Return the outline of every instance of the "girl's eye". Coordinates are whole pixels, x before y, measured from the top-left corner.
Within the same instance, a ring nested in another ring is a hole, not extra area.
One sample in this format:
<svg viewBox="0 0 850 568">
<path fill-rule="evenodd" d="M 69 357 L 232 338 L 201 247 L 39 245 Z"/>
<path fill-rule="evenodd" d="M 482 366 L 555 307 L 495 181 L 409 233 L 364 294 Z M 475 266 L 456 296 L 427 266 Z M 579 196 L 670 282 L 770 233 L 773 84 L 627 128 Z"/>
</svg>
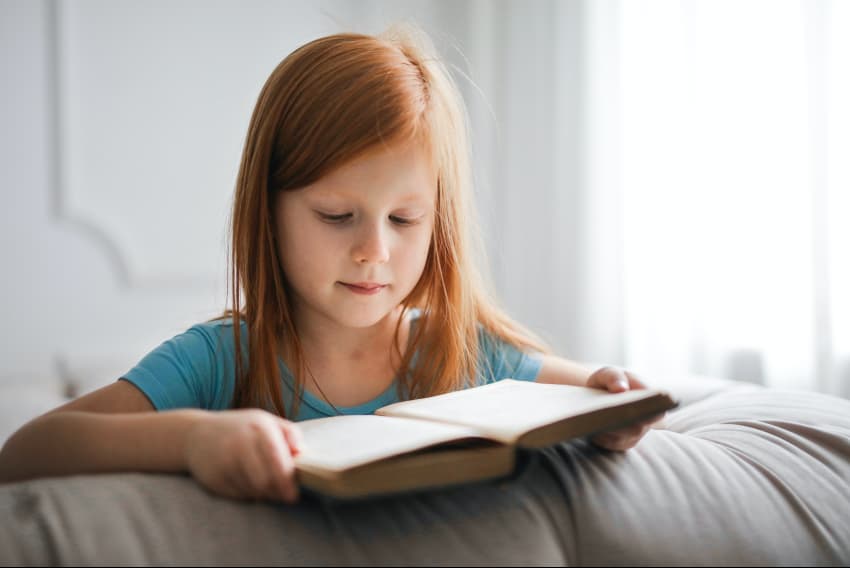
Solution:
<svg viewBox="0 0 850 568">
<path fill-rule="evenodd" d="M 411 225 L 415 223 L 415 220 L 401 217 L 393 215 L 390 215 L 390 219 L 393 223 L 404 226 L 407 225 Z"/>
<path fill-rule="evenodd" d="M 319 215 L 322 220 L 329 223 L 342 223 L 349 219 L 353 215 L 349 213 L 336 215 L 328 214 L 323 213 L 319 212 Z"/>
<path fill-rule="evenodd" d="M 337 214 L 330 214 L 317 211 L 317 213 L 322 221 L 332 224 L 341 224 L 346 222 L 353 217 L 353 213 Z M 407 226 L 416 224 L 417 219 L 407 218 L 394 215 L 389 216 L 390 221 L 399 226 Z"/>
</svg>

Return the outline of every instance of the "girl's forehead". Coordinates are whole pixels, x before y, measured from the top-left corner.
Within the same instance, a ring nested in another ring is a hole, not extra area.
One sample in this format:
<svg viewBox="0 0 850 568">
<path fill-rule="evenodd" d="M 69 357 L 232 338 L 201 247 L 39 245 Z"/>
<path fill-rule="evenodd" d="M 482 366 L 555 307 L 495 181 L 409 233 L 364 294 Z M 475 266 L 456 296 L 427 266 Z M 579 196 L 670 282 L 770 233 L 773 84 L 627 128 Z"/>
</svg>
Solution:
<svg viewBox="0 0 850 568">
<path fill-rule="evenodd" d="M 390 148 L 368 154 L 343 165 L 331 171 L 315 182 L 306 187 L 305 196 L 316 199 L 337 200 L 355 200 L 379 197 L 401 202 L 432 201 L 436 194 L 437 178 L 435 168 L 425 152 L 418 148 L 408 146 L 399 148 Z"/>
</svg>

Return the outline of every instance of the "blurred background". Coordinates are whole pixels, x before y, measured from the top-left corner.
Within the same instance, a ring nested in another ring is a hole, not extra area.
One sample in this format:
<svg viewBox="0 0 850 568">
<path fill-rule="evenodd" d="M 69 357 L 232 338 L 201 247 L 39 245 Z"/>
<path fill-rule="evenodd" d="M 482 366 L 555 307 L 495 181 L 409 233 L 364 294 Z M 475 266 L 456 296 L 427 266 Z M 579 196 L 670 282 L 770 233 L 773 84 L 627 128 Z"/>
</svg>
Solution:
<svg viewBox="0 0 850 568">
<path fill-rule="evenodd" d="M 647 379 L 701 375 L 850 396 L 850 2 L 765 0 L 284 1 L 0 0 L 0 259 L 4 332 L 0 346 L 0 383 L 11 386 L 36 382 L 62 385 L 67 396 L 116 379 L 160 342 L 222 312 L 226 301 L 226 224 L 248 119 L 261 86 L 276 64 L 298 46 L 321 35 L 345 31 L 377 33 L 394 21 L 412 21 L 426 30 L 454 70 L 470 113 L 477 192 L 494 284 L 510 314 L 540 333 L 559 354 L 585 363 L 623 365 Z"/>
</svg>

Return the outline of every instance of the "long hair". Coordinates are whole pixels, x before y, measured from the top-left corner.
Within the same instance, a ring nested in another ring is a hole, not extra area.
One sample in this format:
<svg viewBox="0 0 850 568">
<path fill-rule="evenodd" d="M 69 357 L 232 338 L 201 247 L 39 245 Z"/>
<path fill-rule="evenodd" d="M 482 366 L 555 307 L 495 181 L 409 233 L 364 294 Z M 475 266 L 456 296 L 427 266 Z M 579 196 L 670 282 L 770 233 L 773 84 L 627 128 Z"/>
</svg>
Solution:
<svg viewBox="0 0 850 568">
<path fill-rule="evenodd" d="M 507 343 L 523 349 L 547 350 L 541 341 L 498 309 L 478 269 L 475 256 L 483 253 L 471 205 L 472 187 L 466 114 L 460 93 L 425 34 L 410 26 L 396 26 L 379 36 L 339 34 L 317 39 L 295 50 L 276 67 L 262 89 L 251 118 L 238 175 L 231 218 L 230 283 L 231 306 L 222 316 L 232 318 L 236 352 L 236 386 L 231 407 L 260 407 L 287 416 L 282 401 L 278 357 L 285 357 L 295 380 L 294 415 L 304 389 L 305 359 L 292 316 L 291 295 L 279 261 L 277 236 L 274 208 L 276 192 L 296 190 L 312 183 L 343 164 L 381 145 L 416 139 L 426 145 L 437 166 L 437 192 L 433 233 L 424 270 L 413 291 L 402 301 L 403 314 L 415 307 L 422 312 L 406 353 L 396 352 L 401 362 L 396 375 L 411 399 L 446 392 L 472 384 L 478 371 L 479 325 Z M 247 324 L 248 350 L 243 352 L 241 323 Z"/>
</svg>

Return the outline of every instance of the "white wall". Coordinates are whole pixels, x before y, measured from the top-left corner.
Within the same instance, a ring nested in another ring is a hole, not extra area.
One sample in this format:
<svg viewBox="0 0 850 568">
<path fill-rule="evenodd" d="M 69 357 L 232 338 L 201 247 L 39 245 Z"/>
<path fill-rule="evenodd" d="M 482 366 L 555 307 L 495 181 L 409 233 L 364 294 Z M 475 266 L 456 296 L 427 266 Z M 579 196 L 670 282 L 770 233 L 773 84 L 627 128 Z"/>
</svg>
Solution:
<svg viewBox="0 0 850 568">
<path fill-rule="evenodd" d="M 578 64 L 582 3 L 533 2 L 361 2 L 181 1 L 164 3 L 97 0 L 66 2 L 6 0 L 0 4 L 0 188 L 3 198 L 0 210 L 0 287 L 5 324 L 0 349 L 0 382 L 58 379 L 81 382 L 81 390 L 113 380 L 160 342 L 219 312 L 225 305 L 225 226 L 242 144 L 254 101 L 266 76 L 287 53 L 312 38 L 340 31 L 378 32 L 395 19 L 412 19 L 427 29 L 447 59 L 472 77 L 477 88 L 460 78 L 472 119 L 480 202 L 496 285 L 511 313 L 550 339 L 557 349 L 581 356 L 581 288 L 572 272 L 581 204 L 572 197 L 581 181 L 579 120 L 573 132 L 552 133 L 551 111 L 579 117 L 581 69 Z M 568 211 L 563 219 L 538 221 L 553 200 Z"/>
</svg>

